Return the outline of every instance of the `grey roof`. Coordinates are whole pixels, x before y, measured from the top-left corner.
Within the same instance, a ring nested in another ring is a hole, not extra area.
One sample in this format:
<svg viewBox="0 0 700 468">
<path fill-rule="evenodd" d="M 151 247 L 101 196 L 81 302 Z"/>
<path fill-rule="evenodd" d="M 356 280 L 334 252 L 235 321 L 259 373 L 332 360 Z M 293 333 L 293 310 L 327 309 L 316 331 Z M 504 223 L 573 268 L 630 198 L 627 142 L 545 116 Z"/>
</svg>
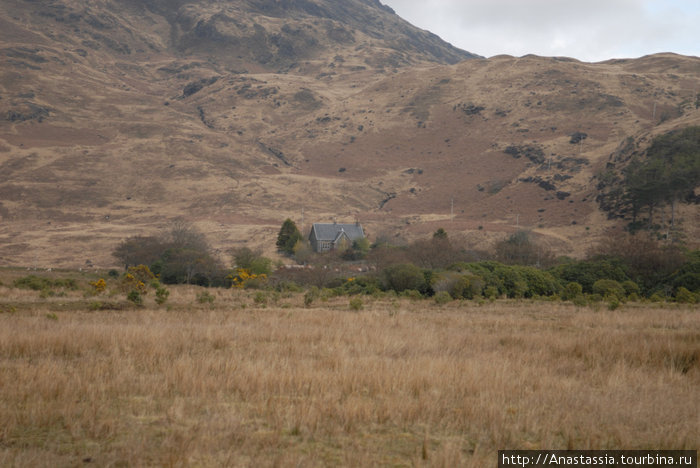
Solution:
<svg viewBox="0 0 700 468">
<path fill-rule="evenodd" d="M 343 231 L 347 235 L 349 239 L 353 241 L 359 239 L 361 239 L 365 237 L 362 227 L 359 223 L 355 224 L 337 224 L 331 223 L 327 224 L 319 223 L 315 223 L 312 228 L 312 232 L 315 231 L 316 239 L 322 241 L 336 241 Z"/>
</svg>

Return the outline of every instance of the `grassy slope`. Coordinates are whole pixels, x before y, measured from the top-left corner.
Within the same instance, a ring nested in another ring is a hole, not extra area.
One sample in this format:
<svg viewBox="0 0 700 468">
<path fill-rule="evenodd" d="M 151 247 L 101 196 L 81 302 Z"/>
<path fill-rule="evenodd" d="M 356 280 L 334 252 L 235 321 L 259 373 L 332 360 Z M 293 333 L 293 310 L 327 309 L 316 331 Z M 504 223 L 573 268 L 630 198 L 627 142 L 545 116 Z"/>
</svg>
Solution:
<svg viewBox="0 0 700 468">
<path fill-rule="evenodd" d="M 32 2 L 3 5 L 1 25 L 9 33 L 0 46 L 5 62 L 0 75 L 0 264 L 81 267 L 88 261 L 105 268 L 115 264 L 110 252 L 121 239 L 134 234 L 150 235 L 180 216 L 197 224 L 217 249 L 248 242 L 272 251 L 277 230 L 286 216 L 299 220 L 303 204 L 307 222 L 361 219 L 371 233 L 412 238 L 429 234 L 450 221 L 449 234 L 463 233 L 480 249 L 519 226 L 533 229 L 560 253 L 580 255 L 612 225 L 596 207 L 594 175 L 628 136 L 643 148 L 653 135 L 700 122 L 700 110 L 694 106 L 700 75 L 700 59 L 665 54 L 634 60 L 587 64 L 571 60 L 535 57 L 470 60 L 453 65 L 437 65 L 406 51 L 406 61 L 392 65 L 392 52 L 380 41 L 358 32 L 353 43 L 319 43 L 316 53 L 282 74 L 231 53 L 231 49 L 206 43 L 179 49 L 171 43 L 166 15 L 104 12 L 117 25 L 97 30 L 88 15 L 74 24 L 54 9 L 37 13 Z M 551 168 L 503 153 L 510 145 L 537 145 L 552 162 Z M 695 205 L 679 213 L 688 239 L 697 239 L 700 212 Z M 107 46 L 110 38 L 126 43 L 132 52 L 123 54 Z M 188 85 L 219 78 L 188 97 L 183 94 Z M 583 145 L 570 145 L 570 135 L 578 130 L 589 134 Z M 557 189 L 547 191 L 527 178 L 551 182 Z M 257 18 L 274 31 L 283 21 Z M 451 199 L 455 204 L 455 220 L 450 220 Z M 17 112 L 29 120 L 10 120 Z M 39 108 L 48 113 L 29 118 Z M 300 20 L 299 27 L 318 27 Z M 484 107 L 473 114 L 469 106 Z"/>
</svg>

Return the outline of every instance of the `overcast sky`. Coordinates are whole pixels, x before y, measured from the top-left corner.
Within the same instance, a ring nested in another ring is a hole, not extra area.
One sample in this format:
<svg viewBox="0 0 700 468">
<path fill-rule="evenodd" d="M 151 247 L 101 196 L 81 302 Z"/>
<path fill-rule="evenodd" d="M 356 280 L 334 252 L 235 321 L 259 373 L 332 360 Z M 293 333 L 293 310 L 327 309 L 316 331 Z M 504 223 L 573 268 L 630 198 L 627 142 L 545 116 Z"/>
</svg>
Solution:
<svg viewBox="0 0 700 468">
<path fill-rule="evenodd" d="M 634 58 L 658 52 L 672 52 L 700 57 L 700 0 L 425 0 L 381 0 L 383 4 L 389 5 L 403 18 L 418 27 L 429 30 L 459 48 L 487 57 L 502 54 L 521 56 L 531 53 L 543 56 L 565 56 L 591 62 L 617 58 Z"/>
</svg>

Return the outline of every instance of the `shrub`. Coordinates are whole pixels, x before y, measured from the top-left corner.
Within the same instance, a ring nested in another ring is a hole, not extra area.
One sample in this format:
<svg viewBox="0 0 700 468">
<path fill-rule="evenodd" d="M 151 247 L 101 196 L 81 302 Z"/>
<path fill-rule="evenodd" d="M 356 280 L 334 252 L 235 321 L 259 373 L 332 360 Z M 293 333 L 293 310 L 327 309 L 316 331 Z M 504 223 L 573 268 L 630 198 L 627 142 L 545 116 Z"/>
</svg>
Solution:
<svg viewBox="0 0 700 468">
<path fill-rule="evenodd" d="M 588 305 L 588 302 L 585 296 L 581 294 L 582 295 L 575 296 L 572 301 L 574 305 L 582 307 Z"/>
<path fill-rule="evenodd" d="M 671 278 L 671 285 L 676 288 L 683 287 L 689 290 L 694 291 L 700 291 L 700 272 L 686 272 L 688 271 L 676 274 Z"/>
<path fill-rule="evenodd" d="M 528 290 L 528 286 L 527 282 L 521 273 L 519 268 L 502 265 L 499 265 L 494 271 L 502 281 L 503 287 L 503 291 L 509 298 L 518 298 L 525 297 Z"/>
<path fill-rule="evenodd" d="M 363 304 L 364 306 L 362 299 L 359 297 L 352 297 L 349 302 L 349 306 L 352 310 L 357 311 L 359 311 L 363 309 Z"/>
<path fill-rule="evenodd" d="M 482 295 L 485 285 L 485 281 L 479 276 L 471 273 L 461 274 L 453 272 L 440 273 L 440 275 L 433 285 L 433 290 L 437 293 L 441 291 L 447 291 L 453 299 L 473 299 Z"/>
<path fill-rule="evenodd" d="M 687 254 L 685 263 L 672 274 L 669 278 L 670 285 L 676 289 L 683 287 L 689 290 L 689 291 L 700 292 L 700 250 L 696 250 Z"/>
<path fill-rule="evenodd" d="M 601 302 L 603 300 L 603 296 L 602 296 L 599 294 L 593 293 L 595 294 L 591 294 L 587 295 L 588 303 L 589 304 L 593 304 Z"/>
<path fill-rule="evenodd" d="M 378 279 L 372 276 L 360 276 L 355 278 L 349 278 L 342 284 L 342 288 L 346 294 L 354 295 L 355 294 L 359 294 L 372 295 L 380 291 L 380 285 Z"/>
<path fill-rule="evenodd" d="M 279 292 L 288 293 L 300 293 L 304 291 L 304 289 L 294 281 L 283 280 L 278 282 L 275 286 L 275 290 Z"/>
<path fill-rule="evenodd" d="M 608 279 L 602 279 L 595 282 L 592 289 L 594 294 L 598 294 L 604 297 L 613 297 L 619 299 L 625 297 L 625 290 L 621 284 L 617 281 Z"/>
<path fill-rule="evenodd" d="M 447 292 L 453 299 L 461 299 L 464 295 L 465 290 L 468 286 L 468 282 L 464 275 L 456 272 L 451 272 L 447 271 L 435 276 L 433 279 L 432 287 L 436 294 L 443 292 Z"/>
<path fill-rule="evenodd" d="M 163 305 L 167 300 L 170 294 L 169 290 L 162 286 L 158 286 L 155 292 L 156 296 L 155 300 L 158 305 Z"/>
<path fill-rule="evenodd" d="M 533 267 L 516 267 L 520 274 L 524 279 L 527 285 L 527 289 L 525 293 L 525 297 L 544 296 L 551 296 L 558 293 L 560 289 L 560 286 L 557 280 L 548 272 L 543 271 Z"/>
<path fill-rule="evenodd" d="M 494 271 L 503 265 L 496 262 L 490 262 L 468 263 L 460 262 L 453 264 L 450 268 L 450 270 L 467 273 L 468 274 L 475 275 L 483 282 L 482 287 L 482 293 L 485 287 L 493 286 L 496 287 L 499 291 L 503 290 L 503 281 Z"/>
<path fill-rule="evenodd" d="M 201 304 L 213 304 L 215 300 L 215 296 L 210 293 L 207 291 L 203 291 L 199 293 L 198 293 L 196 297 L 197 302 Z"/>
<path fill-rule="evenodd" d="M 134 289 L 130 291 L 129 291 L 127 295 L 127 300 L 138 306 L 144 305 L 143 304 L 143 299 L 142 295 L 138 290 Z"/>
<path fill-rule="evenodd" d="M 405 290 L 401 292 L 401 296 L 412 300 L 419 300 L 423 298 L 423 295 L 419 292 L 420 291 L 408 289 L 410 290 Z"/>
<path fill-rule="evenodd" d="M 327 288 L 323 288 L 319 290 L 319 296 L 322 301 L 326 302 L 330 299 L 342 295 L 342 293 L 335 289 Z"/>
<path fill-rule="evenodd" d="M 452 281 L 449 288 L 446 292 L 448 292 L 452 299 L 461 299 L 466 298 L 471 299 L 474 295 L 471 291 L 469 287 L 470 285 L 469 280 L 465 275 L 460 275 Z M 436 290 L 436 295 L 440 292 Z"/>
<path fill-rule="evenodd" d="M 422 270 L 413 264 L 400 264 L 390 266 L 384 269 L 383 274 L 387 289 L 391 289 L 397 292 L 401 292 L 409 290 L 413 290 L 420 291 L 426 289 L 426 283 L 424 274 Z"/>
<path fill-rule="evenodd" d="M 494 286 L 487 286 L 484 291 L 484 296 L 489 299 L 494 299 L 498 298 L 500 294 L 498 288 Z"/>
<path fill-rule="evenodd" d="M 263 256 L 261 250 L 253 250 L 247 247 L 230 249 L 230 254 L 233 256 L 236 269 L 240 270 L 243 269 L 254 275 L 269 275 L 272 270 L 272 260 Z"/>
<path fill-rule="evenodd" d="M 106 283 L 104 279 L 100 278 L 99 280 L 92 282 L 88 283 L 92 286 L 93 286 L 94 290 L 93 292 L 96 294 L 100 294 L 104 292 L 106 288 Z"/>
<path fill-rule="evenodd" d="M 573 300 L 578 297 L 582 295 L 583 291 L 582 287 L 579 283 L 575 282 L 570 282 L 562 289 L 562 300 Z"/>
<path fill-rule="evenodd" d="M 530 233 L 526 231 L 518 231 L 503 241 L 496 242 L 495 248 L 496 258 L 500 261 L 506 264 L 533 265 L 551 264 L 553 260 L 553 255 L 546 249 L 532 241 Z"/>
<path fill-rule="evenodd" d="M 264 288 L 267 283 L 268 279 L 267 275 L 263 273 L 259 274 L 252 273 L 248 268 L 239 268 L 235 276 L 230 274 L 228 278 L 230 280 L 231 286 L 235 288 L 258 289 Z"/>
<path fill-rule="evenodd" d="M 480 276 L 472 274 L 467 274 L 466 277 L 467 282 L 467 286 L 464 292 L 463 297 L 466 299 L 473 299 L 477 297 L 481 297 L 483 293 L 484 289 L 486 283 L 484 279 Z"/>
<path fill-rule="evenodd" d="M 268 284 L 268 279 L 266 275 L 256 275 L 258 276 L 252 275 L 255 277 L 252 277 L 246 281 L 245 286 L 244 284 L 245 289 L 251 289 L 256 290 L 265 289 Z"/>
<path fill-rule="evenodd" d="M 656 303 L 661 302 L 665 302 L 666 298 L 658 292 L 656 292 L 649 297 L 650 301 Z"/>
<path fill-rule="evenodd" d="M 622 286 L 625 292 L 625 293 L 628 297 L 632 297 L 633 296 L 638 297 L 640 293 L 640 287 L 634 282 L 630 280 L 629 280 L 622 282 Z"/>
<path fill-rule="evenodd" d="M 451 301 L 452 301 L 452 296 L 446 291 L 441 291 L 437 293 L 436 293 L 434 297 L 434 301 L 439 305 L 443 305 Z"/>
<path fill-rule="evenodd" d="M 146 266 L 141 265 L 138 267 L 131 267 L 127 273 L 121 278 L 121 289 L 128 294 L 130 291 L 136 291 L 140 294 L 147 294 L 147 286 L 155 277 Z"/>
<path fill-rule="evenodd" d="M 78 285 L 76 280 L 71 278 L 67 278 L 65 279 L 57 279 L 53 281 L 53 285 L 56 287 L 67 289 L 74 290 L 78 289 Z"/>
<path fill-rule="evenodd" d="M 694 304 L 698 301 L 696 295 L 684 287 L 679 287 L 676 292 L 675 299 L 678 303 Z"/>
<path fill-rule="evenodd" d="M 16 288 L 24 289 L 28 289 L 36 291 L 40 291 L 49 288 L 54 284 L 49 279 L 45 278 L 41 278 L 34 275 L 30 275 L 28 276 L 16 279 L 13 283 Z"/>
<path fill-rule="evenodd" d="M 594 260 L 588 261 L 572 262 L 560 265 L 550 270 L 550 273 L 566 282 L 578 282 L 582 287 L 584 293 L 593 293 L 593 284 L 600 279 L 609 279 L 621 282 L 629 279 L 626 274 L 620 262 L 609 260 Z"/>
<path fill-rule="evenodd" d="M 310 307 L 315 300 L 318 299 L 319 295 L 319 290 L 316 286 L 312 286 L 312 287 L 308 289 L 304 295 L 304 303 L 305 307 Z"/>
<path fill-rule="evenodd" d="M 145 284 L 149 284 L 152 280 L 156 278 L 154 274 L 151 271 L 148 266 L 142 264 L 140 265 L 128 268 L 128 273 L 135 277 L 135 279 Z"/>
<path fill-rule="evenodd" d="M 268 300 L 267 295 L 265 292 L 261 291 L 257 291 L 254 296 L 253 299 L 254 303 L 259 305 L 264 306 L 267 304 Z"/>
<path fill-rule="evenodd" d="M 370 243 L 366 238 L 362 238 L 354 241 L 350 247 L 340 253 L 340 258 L 346 261 L 356 261 L 364 259 L 369 251 L 370 247 Z"/>
<path fill-rule="evenodd" d="M 53 280 L 49 278 L 39 277 L 35 275 L 28 275 L 28 276 L 16 279 L 13 283 L 14 287 L 22 289 L 28 289 L 36 291 L 46 291 L 52 288 L 58 288 L 76 290 L 78 287 L 76 280 L 71 278 L 65 279 L 57 279 Z"/>
</svg>

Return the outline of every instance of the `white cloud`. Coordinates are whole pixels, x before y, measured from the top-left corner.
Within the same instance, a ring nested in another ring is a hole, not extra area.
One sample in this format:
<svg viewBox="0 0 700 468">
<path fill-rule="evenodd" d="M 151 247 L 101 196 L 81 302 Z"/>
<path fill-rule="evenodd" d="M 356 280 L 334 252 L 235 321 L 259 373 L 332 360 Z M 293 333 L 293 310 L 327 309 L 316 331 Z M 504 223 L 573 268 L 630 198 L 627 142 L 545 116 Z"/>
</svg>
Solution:
<svg viewBox="0 0 700 468">
<path fill-rule="evenodd" d="M 696 32 L 700 23 L 700 2 L 693 0 L 590 0 L 586 2 L 566 0 L 383 0 L 401 16 L 416 26 L 432 31 L 457 47 L 485 56 L 490 56 L 504 53 L 519 56 L 531 53 L 548 56 L 563 55 L 589 61 L 595 61 L 619 57 L 636 57 L 652 53 L 668 51 L 691 55 L 700 55 L 700 34 Z"/>
</svg>

